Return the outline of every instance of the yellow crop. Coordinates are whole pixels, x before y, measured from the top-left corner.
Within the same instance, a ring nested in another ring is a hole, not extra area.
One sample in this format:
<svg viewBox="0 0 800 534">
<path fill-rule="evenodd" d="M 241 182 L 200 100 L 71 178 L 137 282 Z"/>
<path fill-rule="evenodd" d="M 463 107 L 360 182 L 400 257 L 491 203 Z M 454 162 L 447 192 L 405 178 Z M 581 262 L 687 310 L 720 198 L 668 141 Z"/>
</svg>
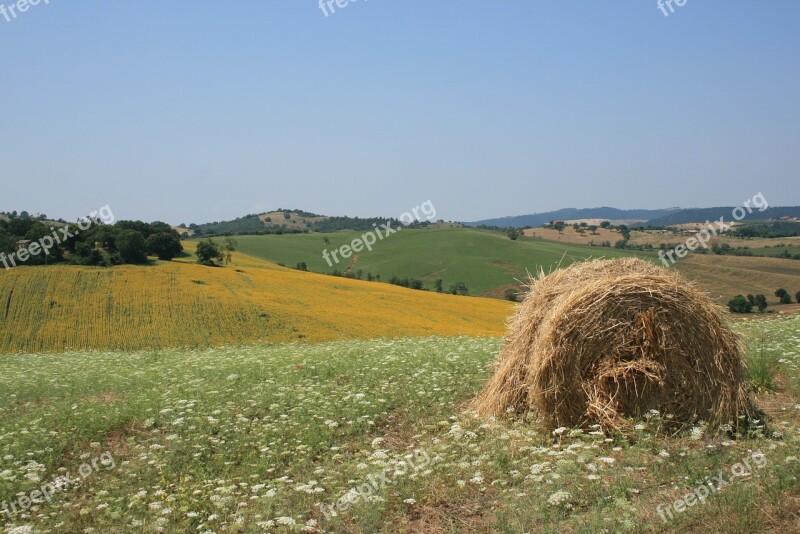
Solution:
<svg viewBox="0 0 800 534">
<path fill-rule="evenodd" d="M 234 263 L 223 268 L 204 267 L 184 260 L 144 267 L 134 266 L 103 268 L 70 266 L 20 267 L 0 272 L 0 352 L 47 352 L 74 349 L 136 349 L 184 346 L 195 347 L 263 342 L 320 341 L 340 339 L 440 335 L 502 335 L 505 319 L 512 311 L 509 303 L 497 300 L 460 297 L 404 289 L 386 284 L 372 283 L 291 270 L 235 252 Z"/>
</svg>

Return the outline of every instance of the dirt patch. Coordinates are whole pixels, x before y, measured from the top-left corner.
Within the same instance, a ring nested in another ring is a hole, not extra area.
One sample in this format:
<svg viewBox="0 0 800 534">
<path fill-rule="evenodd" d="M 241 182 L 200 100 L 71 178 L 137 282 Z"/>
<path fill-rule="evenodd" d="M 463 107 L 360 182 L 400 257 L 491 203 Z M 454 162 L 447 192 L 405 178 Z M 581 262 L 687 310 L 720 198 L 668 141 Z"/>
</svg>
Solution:
<svg viewBox="0 0 800 534">
<path fill-rule="evenodd" d="M 406 516 L 407 522 L 398 530 L 415 533 L 471 532 L 476 533 L 486 533 L 493 532 L 492 527 L 496 520 L 490 509 L 497 507 L 497 503 L 487 502 L 485 494 L 479 494 L 469 499 L 460 499 L 458 503 L 443 501 L 439 501 L 412 508 Z"/>
</svg>

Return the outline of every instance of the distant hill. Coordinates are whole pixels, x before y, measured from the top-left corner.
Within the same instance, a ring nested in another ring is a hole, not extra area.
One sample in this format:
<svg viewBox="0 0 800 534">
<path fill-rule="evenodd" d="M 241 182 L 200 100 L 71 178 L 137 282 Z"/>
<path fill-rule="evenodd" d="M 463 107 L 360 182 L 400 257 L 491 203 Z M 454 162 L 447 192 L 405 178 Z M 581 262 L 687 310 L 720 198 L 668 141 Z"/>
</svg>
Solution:
<svg viewBox="0 0 800 534">
<path fill-rule="evenodd" d="M 476 226 L 511 227 L 540 226 L 554 220 L 592 219 L 612 220 L 632 220 L 647 221 L 668 216 L 679 210 L 679 208 L 673 208 L 654 210 L 624 210 L 608 207 L 578 209 L 574 208 L 567 208 L 549 212 L 525 215 L 505 217 L 464 223 L 469 226 Z"/>
<path fill-rule="evenodd" d="M 732 213 L 735 207 L 716 207 L 714 208 L 703 208 L 685 209 L 678 211 L 656 218 L 650 220 L 643 226 L 656 227 L 663 227 L 680 224 L 693 223 L 701 223 L 707 221 L 718 220 L 721 216 L 726 221 L 733 221 Z M 795 206 L 791 207 L 772 207 L 768 208 L 762 212 L 755 209 L 743 219 L 747 221 L 756 220 L 776 219 L 783 217 L 800 217 L 800 206 Z"/>
<path fill-rule="evenodd" d="M 251 214 L 229 221 L 216 222 L 201 224 L 194 224 L 187 226 L 192 236 L 232 234 L 284 234 L 318 232 L 331 232 L 345 230 L 365 231 L 373 229 L 373 225 L 378 225 L 391 221 L 395 227 L 400 225 L 400 221 L 396 219 L 387 217 L 364 218 L 354 217 L 325 216 L 299 210 L 279 210 L 271 212 L 258 214 Z M 427 221 L 410 225 L 422 227 L 429 225 Z"/>
</svg>

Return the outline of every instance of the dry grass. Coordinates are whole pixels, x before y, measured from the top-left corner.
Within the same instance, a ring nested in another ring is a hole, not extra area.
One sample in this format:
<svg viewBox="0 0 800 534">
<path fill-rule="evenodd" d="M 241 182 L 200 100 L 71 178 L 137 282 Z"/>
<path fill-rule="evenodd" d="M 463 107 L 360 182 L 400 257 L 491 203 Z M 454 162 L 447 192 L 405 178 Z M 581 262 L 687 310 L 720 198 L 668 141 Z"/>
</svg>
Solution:
<svg viewBox="0 0 800 534">
<path fill-rule="evenodd" d="M 519 307 L 505 338 L 495 373 L 475 403 L 478 412 L 494 417 L 510 411 L 518 413 L 534 412 L 547 427 L 585 427 L 598 422 L 605 430 L 623 430 L 633 420 L 652 410 L 671 415 L 678 426 L 703 420 L 713 424 L 737 423 L 753 409 L 744 388 L 745 379 L 740 340 L 726 324 L 722 310 L 675 273 L 636 259 L 587 261 L 531 281 L 529 295 Z"/>
</svg>

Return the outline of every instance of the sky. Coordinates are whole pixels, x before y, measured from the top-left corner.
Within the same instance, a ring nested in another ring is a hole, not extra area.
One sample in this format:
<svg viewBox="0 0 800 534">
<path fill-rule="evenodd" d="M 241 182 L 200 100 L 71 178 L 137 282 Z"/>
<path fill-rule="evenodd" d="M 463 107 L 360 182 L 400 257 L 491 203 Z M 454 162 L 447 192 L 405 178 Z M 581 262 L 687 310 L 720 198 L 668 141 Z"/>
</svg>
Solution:
<svg viewBox="0 0 800 534">
<path fill-rule="evenodd" d="M 430 199 L 442 219 L 466 221 L 576 207 L 652 208 L 734 206 L 761 192 L 771 205 L 800 205 L 800 2 L 793 0 L 691 0 L 665 17 L 655 0 L 506 1 L 359 0 L 323 13 L 318 0 L 241 0 L 236 2 L 124 0 L 43 0 L 9 20 L 0 16 L 0 211 L 24 210 L 72 220 L 108 204 L 118 219 L 162 220 L 174 224 L 218 221 L 281 208 L 301 209 L 327 215 L 398 216 Z M 0 0 L 7 13 L 13 0 Z"/>
</svg>

